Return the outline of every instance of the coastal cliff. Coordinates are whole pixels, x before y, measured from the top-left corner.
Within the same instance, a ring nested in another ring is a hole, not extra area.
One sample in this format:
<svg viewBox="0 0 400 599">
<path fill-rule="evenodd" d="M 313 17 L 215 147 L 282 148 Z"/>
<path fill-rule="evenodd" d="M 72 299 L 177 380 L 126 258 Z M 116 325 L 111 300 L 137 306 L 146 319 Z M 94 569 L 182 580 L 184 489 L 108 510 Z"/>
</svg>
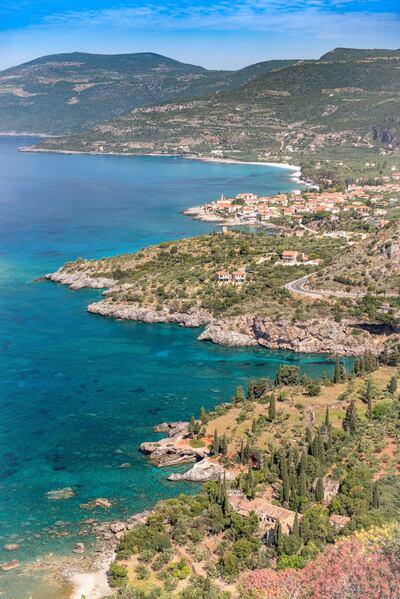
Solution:
<svg viewBox="0 0 400 599">
<path fill-rule="evenodd" d="M 87 309 L 90 313 L 117 319 L 137 321 L 148 323 L 175 323 L 185 327 L 205 327 L 204 331 L 198 336 L 198 340 L 233 347 L 260 346 L 273 350 L 284 350 L 307 353 L 322 353 L 336 355 L 357 355 L 368 350 L 375 354 L 382 352 L 389 335 L 375 335 L 361 328 L 362 322 L 347 320 L 339 323 L 330 318 L 295 321 L 288 319 L 272 319 L 255 314 L 243 315 L 235 317 L 215 317 L 206 309 L 191 307 L 186 312 L 180 311 L 175 312 L 164 308 L 158 310 L 153 306 L 145 306 L 126 301 L 114 301 L 110 296 L 115 288 L 115 281 L 104 277 L 94 278 L 82 273 L 62 273 L 58 271 L 51 275 L 46 275 L 46 279 L 66 285 L 75 290 L 86 287 L 95 289 L 110 288 L 104 292 L 106 299 L 88 305 Z"/>
<path fill-rule="evenodd" d="M 358 355 L 366 351 L 376 354 L 382 352 L 388 339 L 399 339 L 399 329 L 395 322 L 380 327 L 378 318 L 384 315 L 385 305 L 372 317 L 367 303 L 357 296 L 342 301 L 328 295 L 315 298 L 304 298 L 288 290 L 289 283 L 316 275 L 320 278 L 328 267 L 309 267 L 301 263 L 288 265 L 270 257 L 281 255 L 288 247 L 310 254 L 319 250 L 322 261 L 327 264 L 341 250 L 343 242 L 339 240 L 321 239 L 274 238 L 257 234 L 230 231 L 163 243 L 143 249 L 135 253 L 96 260 L 78 260 L 66 264 L 55 273 L 46 275 L 44 279 L 67 285 L 73 290 L 84 288 L 103 289 L 103 297 L 86 308 L 92 314 L 119 319 L 153 323 L 174 323 L 187 327 L 205 327 L 197 339 L 223 345 L 240 347 L 261 346 L 272 350 L 343 355 Z M 235 276 L 241 276 L 237 283 Z"/>
<path fill-rule="evenodd" d="M 87 309 L 90 313 L 116 318 L 123 320 L 133 320 L 148 323 L 177 323 L 186 327 L 198 327 L 210 323 L 213 319 L 212 315 L 205 310 L 194 309 L 190 309 L 186 312 L 171 312 L 164 309 L 158 310 L 150 306 L 140 306 L 134 303 L 114 302 L 111 300 L 105 300 L 90 304 Z"/>
<path fill-rule="evenodd" d="M 299 321 L 293 321 L 284 319 L 274 320 L 255 315 L 250 315 L 242 317 L 215 320 L 207 326 L 205 331 L 197 338 L 222 345 L 241 346 L 259 345 L 272 350 L 287 350 L 295 352 L 336 354 L 341 355 L 356 355 L 364 351 L 370 351 L 377 354 L 383 351 L 387 337 L 383 335 L 373 335 L 359 328 L 357 322 L 349 321 L 338 323 L 330 319 Z"/>
</svg>

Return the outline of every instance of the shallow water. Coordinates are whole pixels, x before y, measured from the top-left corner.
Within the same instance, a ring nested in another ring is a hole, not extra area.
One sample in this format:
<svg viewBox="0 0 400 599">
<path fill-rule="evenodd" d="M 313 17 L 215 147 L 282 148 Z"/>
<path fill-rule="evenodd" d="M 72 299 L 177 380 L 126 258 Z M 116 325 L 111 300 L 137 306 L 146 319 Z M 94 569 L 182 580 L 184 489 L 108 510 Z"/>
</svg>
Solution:
<svg viewBox="0 0 400 599">
<path fill-rule="evenodd" d="M 197 487 L 165 481 L 165 471 L 154 469 L 137 450 L 141 441 L 155 438 L 151 428 L 160 421 L 186 418 L 227 398 L 237 384 L 245 384 L 248 377 L 273 376 L 282 360 L 297 363 L 313 377 L 332 367 L 324 357 L 254 349 L 229 349 L 196 341 L 198 332 L 173 325 L 149 325 L 109 320 L 87 314 L 84 308 L 101 294 L 95 290 L 74 292 L 51 283 L 37 283 L 34 279 L 79 256 L 98 257 L 134 250 L 152 243 L 209 231 L 211 225 L 190 220 L 179 213 L 182 208 L 213 199 L 219 195 L 249 191 L 266 194 L 293 188 L 287 170 L 250 165 L 215 164 L 171 158 L 79 156 L 17 153 L 18 146 L 32 144 L 32 139 L 0 138 L 0 343 L 2 359 L 0 365 L 0 494 L 0 546 L 8 542 L 20 542 L 20 551 L 2 557 L 29 561 L 49 551 L 68 552 L 73 548 L 79 520 L 93 515 L 78 505 L 96 497 L 106 497 L 113 501 L 113 508 L 95 516 L 108 519 L 126 516 L 153 505 L 157 500 L 183 491 L 194 492 Z M 15 572 L 1 575 L 2 597 L 19 598 L 28 595 L 28 583 Z M 64 501 L 49 501 L 46 491 L 72 486 L 76 496 Z M 56 530 L 70 531 L 68 536 L 57 538 Z M 131 468 L 118 467 L 129 461 Z"/>
</svg>

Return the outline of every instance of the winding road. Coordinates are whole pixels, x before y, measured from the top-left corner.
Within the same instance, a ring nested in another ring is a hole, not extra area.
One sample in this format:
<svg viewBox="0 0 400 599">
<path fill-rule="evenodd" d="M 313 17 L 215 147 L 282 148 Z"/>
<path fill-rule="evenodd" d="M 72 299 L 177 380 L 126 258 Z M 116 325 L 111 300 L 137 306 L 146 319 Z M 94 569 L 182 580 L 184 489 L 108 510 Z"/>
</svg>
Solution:
<svg viewBox="0 0 400 599">
<path fill-rule="evenodd" d="M 303 296 L 316 299 L 325 297 L 354 298 L 362 297 L 367 294 L 361 291 L 357 292 L 352 292 L 328 290 L 315 290 L 304 288 L 305 285 L 314 272 L 310 274 L 285 284 L 284 287 L 289 291 Z M 391 293 L 381 294 L 380 297 L 387 298 L 395 298 L 399 297 L 399 294 Z"/>
</svg>

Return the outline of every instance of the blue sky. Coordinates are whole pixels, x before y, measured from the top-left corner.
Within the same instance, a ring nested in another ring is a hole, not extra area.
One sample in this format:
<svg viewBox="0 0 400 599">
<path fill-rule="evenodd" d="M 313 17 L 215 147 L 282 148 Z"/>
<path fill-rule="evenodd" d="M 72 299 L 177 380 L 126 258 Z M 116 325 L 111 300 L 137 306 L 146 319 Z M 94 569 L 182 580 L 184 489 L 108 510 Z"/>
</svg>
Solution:
<svg viewBox="0 0 400 599">
<path fill-rule="evenodd" d="M 136 0 L 132 1 L 100 0 L 0 0 L 0 69 L 48 54 L 78 50 L 90 52 L 109 53 L 153 51 L 210 68 L 239 68 L 258 61 L 274 58 L 314 58 L 337 46 L 376 48 L 400 48 L 400 9 L 398 0 L 365 0 L 358 2 L 346 0 L 216 0 L 212 3 L 205 0 Z"/>
</svg>

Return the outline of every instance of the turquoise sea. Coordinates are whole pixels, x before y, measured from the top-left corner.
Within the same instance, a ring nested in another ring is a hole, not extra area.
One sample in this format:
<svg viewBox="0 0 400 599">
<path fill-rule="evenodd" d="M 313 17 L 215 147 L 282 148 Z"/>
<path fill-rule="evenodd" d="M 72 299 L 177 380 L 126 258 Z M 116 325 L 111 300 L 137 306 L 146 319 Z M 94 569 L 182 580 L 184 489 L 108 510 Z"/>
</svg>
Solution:
<svg viewBox="0 0 400 599">
<path fill-rule="evenodd" d="M 0 547 L 13 541 L 21 544 L 18 553 L 3 554 L 1 562 L 16 558 L 25 564 L 49 551 L 69 553 L 74 545 L 79 520 L 93 515 L 78 505 L 99 496 L 113 500 L 113 507 L 105 513 L 97 510 L 96 517 L 107 519 L 122 517 L 151 506 L 158 500 L 184 491 L 193 492 L 197 487 L 166 482 L 165 471 L 154 469 L 138 451 L 139 442 L 156 438 L 151 428 L 160 421 L 190 417 L 202 406 L 209 408 L 228 398 L 234 387 L 251 377 L 274 376 L 280 362 L 294 362 L 313 377 L 333 367 L 323 356 L 271 352 L 263 349 L 230 349 L 196 341 L 197 331 L 170 325 L 149 325 L 108 320 L 85 313 L 86 305 L 101 295 L 96 291 L 73 292 L 56 284 L 35 282 L 36 278 L 79 256 L 99 257 L 138 249 L 149 244 L 208 231 L 212 226 L 193 221 L 179 214 L 182 208 L 216 198 L 220 195 L 250 191 L 263 194 L 293 189 L 287 170 L 269 167 L 210 163 L 165 157 L 74 156 L 20 153 L 17 147 L 33 144 L 32 138 L 4 138 L 0 138 L 0 480 Z M 16 571 L 0 575 L 0 596 L 15 599 L 27 597 L 35 582 Z M 49 501 L 46 491 L 72 486 L 76 495 L 67 501 Z M 49 534 L 49 530 L 57 521 L 68 535 L 59 539 Z M 133 466 L 127 469 L 118 467 L 127 461 Z"/>
</svg>

